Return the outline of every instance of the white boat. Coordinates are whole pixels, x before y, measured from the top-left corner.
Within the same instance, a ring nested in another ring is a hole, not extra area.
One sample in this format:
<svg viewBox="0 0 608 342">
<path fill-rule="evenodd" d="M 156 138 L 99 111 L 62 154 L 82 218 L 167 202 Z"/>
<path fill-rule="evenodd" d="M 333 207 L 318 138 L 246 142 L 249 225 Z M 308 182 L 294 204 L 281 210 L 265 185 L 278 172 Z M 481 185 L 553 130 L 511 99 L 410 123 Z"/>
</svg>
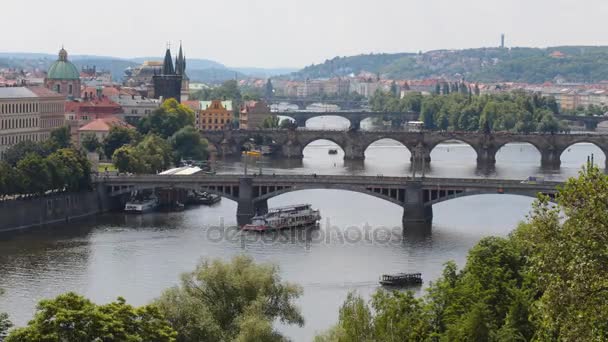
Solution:
<svg viewBox="0 0 608 342">
<path fill-rule="evenodd" d="M 154 211 L 159 205 L 159 199 L 154 195 L 144 198 L 140 199 L 136 198 L 133 198 L 126 203 L 124 210 L 128 213 L 144 213 Z"/>
<path fill-rule="evenodd" d="M 321 218 L 319 210 L 312 209 L 311 204 L 301 204 L 299 205 L 293 205 L 269 209 L 268 213 L 266 214 L 253 217 L 251 224 L 244 225 L 242 229 L 248 231 L 256 231 L 260 232 L 274 230 L 286 229 L 316 225 Z"/>
</svg>

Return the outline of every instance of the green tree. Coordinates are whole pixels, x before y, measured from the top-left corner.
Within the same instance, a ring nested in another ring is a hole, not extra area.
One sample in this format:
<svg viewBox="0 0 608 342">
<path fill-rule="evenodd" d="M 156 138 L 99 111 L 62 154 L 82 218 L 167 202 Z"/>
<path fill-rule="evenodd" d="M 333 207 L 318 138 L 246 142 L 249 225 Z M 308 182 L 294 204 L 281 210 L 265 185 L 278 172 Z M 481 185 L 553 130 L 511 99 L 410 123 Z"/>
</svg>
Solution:
<svg viewBox="0 0 608 342">
<path fill-rule="evenodd" d="M 52 181 L 49 171 L 48 163 L 46 163 L 45 159 L 34 153 L 30 153 L 17 163 L 17 168 L 23 178 L 24 183 L 23 186 L 26 193 L 35 194 L 44 194 L 46 190 L 50 190 Z"/>
<path fill-rule="evenodd" d="M 48 145 L 42 143 L 25 140 L 27 141 L 22 141 L 8 148 L 5 152 L 4 159 L 9 165 L 14 166 L 29 153 L 33 153 L 42 157 L 48 156 L 52 151 L 48 149 Z"/>
<path fill-rule="evenodd" d="M 279 117 L 275 115 L 270 115 L 272 116 L 268 116 L 263 120 L 262 124 L 262 128 L 271 129 L 275 129 L 280 127 L 280 121 L 281 121 Z"/>
<path fill-rule="evenodd" d="M 384 291 L 377 291 L 372 297 L 372 307 L 375 314 L 373 322 L 375 340 L 380 341 L 420 341 L 425 339 L 430 333 L 429 316 L 425 308 L 422 300 L 415 298 L 412 292 Z"/>
<path fill-rule="evenodd" d="M 87 158 L 80 152 L 72 148 L 67 148 L 65 149 L 60 149 L 47 157 L 47 161 L 57 169 L 56 171 L 51 171 L 62 175 L 61 186 L 71 191 L 81 191 L 89 188 L 90 184 L 90 164 Z"/>
<path fill-rule="evenodd" d="M 538 125 L 538 131 L 544 133 L 556 133 L 560 131 L 560 125 L 556 118 L 551 114 L 551 113 L 547 112 L 543 114 L 542 119 Z"/>
<path fill-rule="evenodd" d="M 145 167 L 144 163 L 139 154 L 134 147 L 129 145 L 126 145 L 119 148 L 113 153 L 112 158 L 112 162 L 117 168 L 119 172 L 138 173 L 145 171 Z"/>
<path fill-rule="evenodd" d="M 122 146 L 134 143 L 138 138 L 137 132 L 133 129 L 117 125 L 115 125 L 110 128 L 108 135 L 104 139 L 103 143 L 103 147 L 104 153 L 107 158 L 111 158 L 116 150 Z"/>
<path fill-rule="evenodd" d="M 284 323 L 303 325 L 304 319 L 293 301 L 302 294 L 301 287 L 281 281 L 277 267 L 272 265 L 256 265 L 250 257 L 240 256 L 227 263 L 218 260 L 201 262 L 193 272 L 182 275 L 181 285 L 165 291 L 155 303 L 178 333 L 178 341 L 224 341 L 229 340 L 254 341 L 256 336 L 274 336 L 278 334 L 269 328 L 276 319 Z"/>
<path fill-rule="evenodd" d="M 164 139 L 154 134 L 149 134 L 136 146 L 135 150 L 143 164 L 144 167 L 143 172 L 150 173 L 156 173 L 168 169 L 172 162 L 172 152 L 170 143 Z"/>
<path fill-rule="evenodd" d="M 195 122 L 195 113 L 188 107 L 179 103 L 174 99 L 169 99 L 164 101 L 160 108 L 156 110 L 151 114 L 140 121 L 137 128 L 140 133 L 144 135 L 151 133 L 156 134 L 166 139 L 174 134 L 181 129 L 187 126 L 194 126 Z"/>
<path fill-rule="evenodd" d="M 39 303 L 34 317 L 26 327 L 13 330 L 6 339 L 7 342 L 17 342 L 90 341 L 156 341 L 165 342 L 175 341 L 176 332 L 172 329 L 156 307 L 148 306 L 137 308 L 127 304 L 123 298 L 118 298 L 116 302 L 104 305 L 97 305 L 85 298 L 73 293 L 68 293 L 51 300 L 43 300 Z"/>
<path fill-rule="evenodd" d="M 347 297 L 344 303 L 339 310 L 339 316 L 338 325 L 343 333 L 342 341 L 369 341 L 373 340 L 374 333 L 373 328 L 373 319 L 372 314 L 368 306 L 362 298 L 354 293 L 350 292 Z"/>
<path fill-rule="evenodd" d="M 96 135 L 92 133 L 86 133 L 82 138 L 81 144 L 86 151 L 91 152 L 97 152 L 101 147 L 102 146 L 98 139 Z"/>
<path fill-rule="evenodd" d="M 71 143 L 71 134 L 69 126 L 62 126 L 51 131 L 50 136 L 50 140 L 55 144 L 57 149 L 70 147 Z"/>
<path fill-rule="evenodd" d="M 9 318 L 7 313 L 0 312 L 0 340 L 1 340 L 6 337 L 7 334 L 10 328 L 13 326 Z M 0 288 L 0 297 L 4 294 L 4 290 Z"/>
<path fill-rule="evenodd" d="M 534 318 L 538 325 L 537 340 L 566 341 L 600 341 L 608 339 L 608 303 L 605 299 L 608 294 L 606 260 L 608 260 L 608 201 L 608 177 L 595 167 L 591 166 L 584 169 L 578 178 L 570 178 L 559 192 L 556 200 L 557 206 L 550 204 L 548 197 L 542 197 L 534 206 L 529 222 L 520 226 L 515 235 L 530 262 L 531 274 L 535 280 L 538 300 L 535 306 Z"/>
<path fill-rule="evenodd" d="M 186 126 L 173 135 L 170 140 L 173 150 L 173 159 L 176 164 L 183 159 L 206 160 L 208 156 L 208 152 L 207 150 L 208 144 L 207 140 L 202 138 L 201 134 L 192 126 Z"/>
</svg>

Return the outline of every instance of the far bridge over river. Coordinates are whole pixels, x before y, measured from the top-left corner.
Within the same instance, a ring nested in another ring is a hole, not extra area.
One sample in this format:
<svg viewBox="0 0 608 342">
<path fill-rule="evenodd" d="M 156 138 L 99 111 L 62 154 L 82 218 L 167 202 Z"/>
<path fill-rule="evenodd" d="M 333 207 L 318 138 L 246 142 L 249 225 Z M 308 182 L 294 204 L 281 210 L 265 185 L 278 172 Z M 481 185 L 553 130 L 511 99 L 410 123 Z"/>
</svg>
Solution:
<svg viewBox="0 0 608 342">
<path fill-rule="evenodd" d="M 550 196 L 555 196 L 559 182 L 544 182 L 536 184 L 528 184 L 515 180 L 483 179 L 419 178 L 404 177 L 313 175 L 264 175 L 250 176 L 226 174 L 218 175 L 197 174 L 188 176 L 144 175 L 118 176 L 101 177 L 96 181 L 101 185 L 105 186 L 109 195 L 116 198 L 126 198 L 132 191 L 139 190 L 171 189 L 204 190 L 237 202 L 237 220 L 239 224 L 248 223 L 254 215 L 265 213 L 268 209 L 268 199 L 290 192 L 311 189 L 334 189 L 358 192 L 379 198 L 403 207 L 402 223 L 406 227 L 417 224 L 430 227 L 433 215 L 432 206 L 437 203 L 465 196 L 481 194 L 513 194 L 533 197 L 540 193 Z"/>
<path fill-rule="evenodd" d="M 600 148 L 608 157 L 608 135 L 590 134 L 534 134 L 494 133 L 488 134 L 476 132 L 416 132 L 394 131 L 339 131 L 317 130 L 280 130 L 243 130 L 203 131 L 203 135 L 215 149 L 220 156 L 240 154 L 243 146 L 252 140 L 260 137 L 272 140 L 280 147 L 277 152 L 277 157 L 286 158 L 303 158 L 304 147 L 317 140 L 328 140 L 339 146 L 344 152 L 344 158 L 348 160 L 363 160 L 365 156 L 365 151 L 372 143 L 384 139 L 389 139 L 400 143 L 410 151 L 411 160 L 416 160 L 419 166 L 422 159 L 428 166 L 431 161 L 431 152 L 438 145 L 447 141 L 457 141 L 467 144 L 473 148 L 477 156 L 476 160 L 480 167 L 493 166 L 496 162 L 496 153 L 505 145 L 509 143 L 528 143 L 534 146 L 541 154 L 541 167 L 555 169 L 560 167 L 562 153 L 571 146 L 578 143 L 591 143 Z"/>
</svg>

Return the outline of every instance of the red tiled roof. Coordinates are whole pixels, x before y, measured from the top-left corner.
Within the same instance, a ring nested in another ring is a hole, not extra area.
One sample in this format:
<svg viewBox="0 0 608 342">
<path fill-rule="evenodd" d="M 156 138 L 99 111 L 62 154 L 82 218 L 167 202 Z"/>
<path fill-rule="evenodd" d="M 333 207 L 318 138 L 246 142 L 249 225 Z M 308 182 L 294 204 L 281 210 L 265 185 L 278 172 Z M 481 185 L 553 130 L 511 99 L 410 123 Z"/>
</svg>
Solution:
<svg viewBox="0 0 608 342">
<path fill-rule="evenodd" d="M 182 101 L 182 104 L 189 107 L 190 108 L 195 111 L 201 109 L 200 106 L 200 101 L 194 100 L 190 100 L 186 101 Z"/>
<path fill-rule="evenodd" d="M 114 126 L 120 126 L 129 128 L 133 128 L 132 126 L 117 117 L 113 116 L 106 118 L 96 119 L 90 122 L 78 129 L 79 132 L 106 132 L 110 130 Z"/>
<path fill-rule="evenodd" d="M 28 89 L 38 96 L 43 97 L 47 97 L 64 98 L 65 96 L 50 90 L 44 87 L 40 87 L 38 86 L 36 87 L 28 87 Z"/>
</svg>

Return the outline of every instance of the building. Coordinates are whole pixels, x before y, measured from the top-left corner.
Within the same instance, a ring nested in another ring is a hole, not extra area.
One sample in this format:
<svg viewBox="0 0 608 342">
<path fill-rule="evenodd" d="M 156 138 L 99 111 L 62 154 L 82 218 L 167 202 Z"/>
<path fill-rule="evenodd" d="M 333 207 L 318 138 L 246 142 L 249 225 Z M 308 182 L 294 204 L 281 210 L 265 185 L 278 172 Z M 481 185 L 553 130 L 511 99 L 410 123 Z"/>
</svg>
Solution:
<svg viewBox="0 0 608 342">
<path fill-rule="evenodd" d="M 0 158 L 2 158 L 5 151 L 11 146 L 23 141 L 43 141 L 49 138 L 51 131 L 64 125 L 64 96 L 42 87 L 10 87 L 8 88 L 0 88 Z"/>
<path fill-rule="evenodd" d="M 262 101 L 246 101 L 241 107 L 239 118 L 239 128 L 244 129 L 256 129 L 262 127 L 262 122 L 268 117 L 272 115 L 270 107 L 266 103 Z"/>
<path fill-rule="evenodd" d="M 121 115 L 124 121 L 132 123 L 140 120 L 140 119 L 149 115 L 160 107 L 160 100 L 137 95 L 130 95 L 119 94 L 109 98 L 122 108 L 122 113 Z"/>
<path fill-rule="evenodd" d="M 80 145 L 85 135 L 92 134 L 96 136 L 98 141 L 102 142 L 109 133 L 112 127 L 119 126 L 129 128 L 134 128 L 124 121 L 119 118 L 115 116 L 108 116 L 110 117 L 96 119 L 86 124 L 78 129 L 78 134 L 77 143 Z"/>
<path fill-rule="evenodd" d="M 333 78 L 326 81 L 323 85 L 323 93 L 327 95 L 336 95 L 340 96 L 345 95 L 349 93 L 350 86 L 350 82 L 348 79 L 340 78 Z"/>
<path fill-rule="evenodd" d="M 66 120 L 78 122 L 78 126 L 81 126 L 89 122 L 97 119 L 101 119 L 122 114 L 122 109 L 120 105 L 109 98 L 102 95 L 98 97 L 94 95 L 93 97 L 82 101 L 69 101 L 65 102 L 65 112 Z"/>
<path fill-rule="evenodd" d="M 182 77 L 181 90 L 181 101 L 188 101 L 190 93 L 189 92 L 189 78 L 186 73 L 186 59 L 183 53 L 181 44 L 180 42 L 180 46 L 178 56 L 176 59 L 175 69 L 176 67 L 176 73 Z"/>
<path fill-rule="evenodd" d="M 71 63 L 68 59 L 68 54 L 66 50 L 62 48 L 59 53 L 58 60 L 52 64 L 48 70 L 47 75 L 44 81 L 44 84 L 46 88 L 61 94 L 66 98 L 71 99 L 79 99 L 81 96 L 81 86 L 80 73 L 74 64 Z"/>
<path fill-rule="evenodd" d="M 200 109 L 197 113 L 196 120 L 197 125 L 200 130 L 221 130 L 232 125 L 234 119 L 232 105 L 232 101 L 226 101 L 215 100 L 211 101 L 200 101 Z"/>
<path fill-rule="evenodd" d="M 186 62 L 182 55 L 176 60 L 177 70 L 174 67 L 171 55 L 170 49 L 167 48 L 163 64 L 159 74 L 157 74 L 152 77 L 154 88 L 154 98 L 163 100 L 173 98 L 181 103 L 182 85 L 183 77 L 185 73 Z M 180 47 L 180 55 L 181 53 L 181 45 Z"/>
</svg>

